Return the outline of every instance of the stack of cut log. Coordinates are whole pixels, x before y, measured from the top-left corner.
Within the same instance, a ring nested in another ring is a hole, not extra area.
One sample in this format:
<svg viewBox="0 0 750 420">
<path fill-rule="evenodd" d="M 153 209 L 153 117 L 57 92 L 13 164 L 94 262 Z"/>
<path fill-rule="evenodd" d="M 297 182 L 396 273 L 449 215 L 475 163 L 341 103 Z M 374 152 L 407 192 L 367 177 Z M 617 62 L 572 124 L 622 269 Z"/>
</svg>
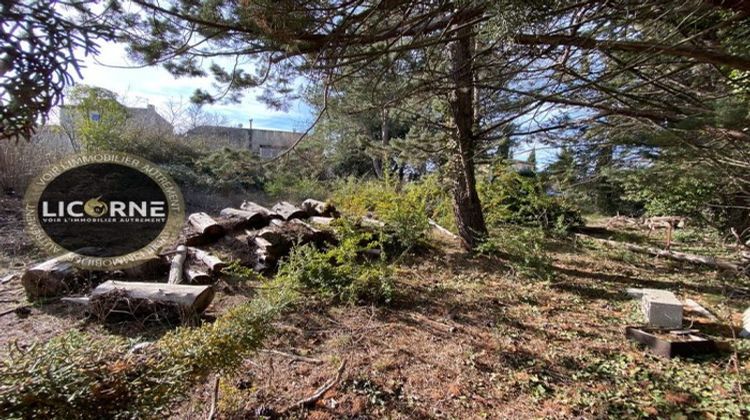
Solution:
<svg viewBox="0 0 750 420">
<path fill-rule="evenodd" d="M 63 300 L 93 306 L 95 302 L 111 298 L 114 308 L 153 308 L 160 304 L 178 306 L 189 312 L 200 314 L 208 307 L 214 296 L 212 285 L 219 277 L 226 263 L 205 248 L 224 239 L 243 244 L 254 258 L 250 266 L 260 272 L 274 269 L 282 257 L 287 256 L 294 246 L 311 243 L 319 247 L 335 243 L 335 237 L 330 231 L 315 226 L 328 226 L 339 213 L 328 203 L 308 198 L 298 207 L 288 202 L 279 202 L 270 209 L 249 201 L 242 202 L 240 208 L 224 208 L 216 218 L 202 211 L 189 215 L 183 234 L 174 249 L 121 270 L 103 273 L 105 281 L 93 289 L 88 297 L 67 297 Z M 80 291 L 82 274 L 71 262 L 72 253 L 36 265 L 28 269 L 22 277 L 22 283 L 30 299 L 59 297 Z M 143 279 L 156 280 L 144 283 Z"/>
</svg>

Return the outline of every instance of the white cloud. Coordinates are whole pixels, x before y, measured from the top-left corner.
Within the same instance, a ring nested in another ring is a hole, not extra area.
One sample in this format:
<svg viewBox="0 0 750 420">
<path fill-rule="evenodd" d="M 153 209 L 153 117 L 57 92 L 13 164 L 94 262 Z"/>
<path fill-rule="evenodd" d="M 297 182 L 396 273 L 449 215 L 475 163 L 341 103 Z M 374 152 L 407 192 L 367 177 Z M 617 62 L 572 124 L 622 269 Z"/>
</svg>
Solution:
<svg viewBox="0 0 750 420">
<path fill-rule="evenodd" d="M 102 43 L 99 56 L 87 56 L 83 61 L 81 71 L 83 78 L 75 77 L 75 82 L 105 88 L 125 97 L 127 104 L 131 106 L 143 106 L 151 104 L 162 110 L 166 109 L 169 99 L 187 102 L 196 88 L 212 91 L 212 81 L 211 77 L 199 78 L 182 78 L 176 79 L 164 69 L 160 67 L 130 68 L 120 68 L 135 66 L 128 59 L 123 45 L 114 43 Z M 256 99 L 258 92 L 248 91 L 240 104 L 221 104 L 207 105 L 203 108 L 208 112 L 222 115 L 230 125 L 248 125 L 248 120 L 252 118 L 254 127 L 293 130 L 303 130 L 311 120 L 311 112 L 307 106 L 299 101 L 292 103 L 288 112 L 276 111 L 267 107 Z"/>
</svg>

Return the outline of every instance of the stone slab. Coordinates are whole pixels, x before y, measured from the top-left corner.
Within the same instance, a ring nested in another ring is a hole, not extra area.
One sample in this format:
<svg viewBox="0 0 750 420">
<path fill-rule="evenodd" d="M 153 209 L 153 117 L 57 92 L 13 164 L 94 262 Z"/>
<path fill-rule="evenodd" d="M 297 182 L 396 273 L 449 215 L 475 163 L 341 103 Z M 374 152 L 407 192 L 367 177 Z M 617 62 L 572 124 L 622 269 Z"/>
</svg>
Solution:
<svg viewBox="0 0 750 420">
<path fill-rule="evenodd" d="M 665 293 L 646 293 L 642 296 L 641 305 L 644 314 L 649 325 L 656 328 L 677 329 L 682 327 L 683 311 L 683 304 L 670 292 Z"/>
</svg>

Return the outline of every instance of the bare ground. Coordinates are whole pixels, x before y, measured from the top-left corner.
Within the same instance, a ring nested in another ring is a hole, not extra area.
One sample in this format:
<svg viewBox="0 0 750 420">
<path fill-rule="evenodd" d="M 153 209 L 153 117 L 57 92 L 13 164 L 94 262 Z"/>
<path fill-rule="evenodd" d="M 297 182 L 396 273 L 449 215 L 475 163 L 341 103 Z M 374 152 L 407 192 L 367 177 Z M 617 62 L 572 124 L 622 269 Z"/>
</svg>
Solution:
<svg viewBox="0 0 750 420">
<path fill-rule="evenodd" d="M 590 243 L 555 242 L 551 244 L 553 281 L 531 281 L 514 274 L 503 259 L 467 256 L 445 239 L 432 250 L 405 257 L 396 267 L 398 296 L 390 306 L 336 306 L 311 296 L 275 324 L 276 332 L 264 348 L 285 353 L 259 352 L 249 356 L 235 375 L 219 375 L 218 418 L 252 418 L 277 412 L 310 394 L 331 378 L 342 361 L 348 361 L 342 380 L 311 407 L 291 411 L 288 416 L 317 419 L 350 418 L 477 418 L 670 417 L 680 418 L 711 417 L 737 418 L 749 415 L 747 388 L 750 384 L 750 344 L 733 338 L 740 324 L 739 314 L 750 304 L 750 286 L 745 282 L 695 267 L 618 251 L 601 249 Z M 719 323 L 688 315 L 691 324 L 727 344 L 727 350 L 717 355 L 693 360 L 661 360 L 624 338 L 624 327 L 640 323 L 637 305 L 624 293 L 625 287 L 650 287 L 670 289 L 683 298 L 693 298 L 717 314 Z M 77 309 L 58 303 L 32 306 L 27 317 L 12 313 L 0 317 L 0 343 L 4 357 L 8 344 L 28 345 L 45 340 L 73 327 L 97 334 L 120 334 L 156 339 L 169 325 L 135 325 L 129 321 L 105 326 L 86 320 Z M 20 229 L 19 215 L 6 204 L 1 225 L 3 274 L 19 269 L 37 256 Z M 212 401 L 214 378 L 210 378 L 175 408 L 175 418 L 205 418 Z M 251 287 L 223 284 L 207 316 L 209 320 L 235 304 L 252 298 Z M 27 304 L 17 278 L 0 287 L 1 310 Z M 293 354 L 320 361 L 294 359 Z"/>
</svg>

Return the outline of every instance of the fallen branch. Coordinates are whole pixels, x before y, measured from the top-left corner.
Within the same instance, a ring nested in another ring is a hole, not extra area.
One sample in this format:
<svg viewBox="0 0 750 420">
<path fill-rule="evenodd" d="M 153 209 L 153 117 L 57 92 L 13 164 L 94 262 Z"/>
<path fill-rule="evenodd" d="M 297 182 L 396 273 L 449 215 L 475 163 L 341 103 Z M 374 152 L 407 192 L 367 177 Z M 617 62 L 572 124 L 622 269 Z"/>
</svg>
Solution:
<svg viewBox="0 0 750 420">
<path fill-rule="evenodd" d="M 313 394 L 289 406 L 280 413 L 282 416 L 290 411 L 301 408 L 307 407 L 313 404 L 320 399 L 323 395 L 337 384 L 340 380 L 346 367 L 346 360 L 344 360 L 339 367 L 335 377 L 316 390 Z"/>
<path fill-rule="evenodd" d="M 722 269 L 739 273 L 742 269 L 739 265 L 713 257 L 679 252 L 675 251 L 663 250 L 651 247 L 647 247 L 625 242 L 620 242 L 606 239 L 596 238 L 591 236 L 580 234 L 575 235 L 596 241 L 611 247 L 622 247 L 633 252 L 668 258 L 674 260 L 709 266 L 709 267 Z"/>
<path fill-rule="evenodd" d="M 214 420 L 217 415 L 217 402 L 218 398 L 219 388 L 220 377 L 217 375 L 215 378 L 214 383 L 212 401 L 209 414 L 206 420 Z"/>
<path fill-rule="evenodd" d="M 283 352 L 276 350 L 260 350 L 260 352 L 282 356 L 293 359 L 293 360 L 305 362 L 315 364 L 320 364 L 324 363 L 322 360 L 313 358 L 306 357 L 294 354 Z"/>
<path fill-rule="evenodd" d="M 0 279 L 0 284 L 4 284 L 9 282 L 18 277 L 18 274 L 16 273 L 12 273 Z"/>
<path fill-rule="evenodd" d="M 0 317 L 7 315 L 11 313 L 16 313 L 20 315 L 20 314 L 29 313 L 31 308 L 27 305 L 23 305 L 12 309 L 1 312 L 0 313 Z"/>
<path fill-rule="evenodd" d="M 432 219 L 428 219 L 428 224 L 436 230 L 449 237 L 452 239 L 456 240 L 460 240 L 460 238 L 456 235 L 446 228 L 440 225 L 433 220 Z"/>
</svg>

